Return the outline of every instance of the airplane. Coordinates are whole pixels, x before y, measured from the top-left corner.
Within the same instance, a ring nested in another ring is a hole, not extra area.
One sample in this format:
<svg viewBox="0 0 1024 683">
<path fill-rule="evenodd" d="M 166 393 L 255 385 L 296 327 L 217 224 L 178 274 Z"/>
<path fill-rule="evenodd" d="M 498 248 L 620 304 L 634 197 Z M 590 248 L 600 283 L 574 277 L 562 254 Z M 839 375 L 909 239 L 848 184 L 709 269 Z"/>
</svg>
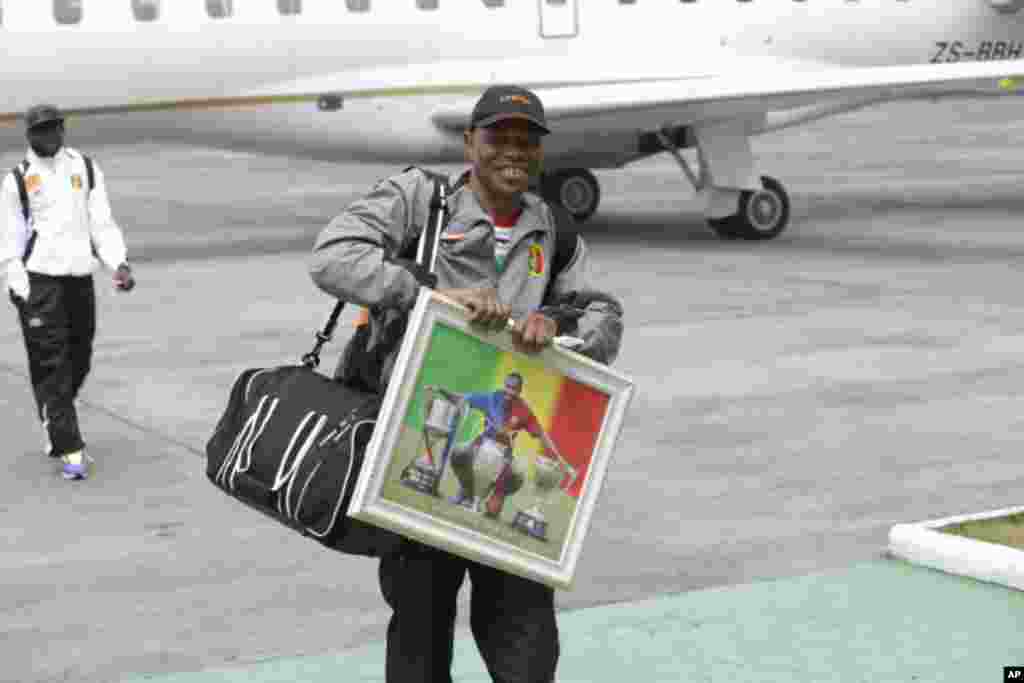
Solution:
<svg viewBox="0 0 1024 683">
<path fill-rule="evenodd" d="M 545 166 L 537 188 L 583 222 L 598 210 L 602 190 L 592 169 L 621 169 L 640 159 L 668 153 L 701 199 L 707 224 L 724 239 L 766 240 L 780 235 L 790 222 L 790 200 L 782 182 L 758 170 L 749 140 L 756 135 L 891 100 L 1013 93 L 1024 85 L 1024 0 L 375 0 L 0 0 L 0 38 L 5 59 L 0 81 L 0 150 L 16 150 L 26 145 L 18 116 L 32 104 L 46 101 L 64 108 L 74 144 L 163 140 L 340 162 L 455 163 L 463 161 L 462 135 L 477 95 L 491 83 L 516 83 L 536 90 L 545 104 L 552 132 L 545 141 Z"/>
</svg>

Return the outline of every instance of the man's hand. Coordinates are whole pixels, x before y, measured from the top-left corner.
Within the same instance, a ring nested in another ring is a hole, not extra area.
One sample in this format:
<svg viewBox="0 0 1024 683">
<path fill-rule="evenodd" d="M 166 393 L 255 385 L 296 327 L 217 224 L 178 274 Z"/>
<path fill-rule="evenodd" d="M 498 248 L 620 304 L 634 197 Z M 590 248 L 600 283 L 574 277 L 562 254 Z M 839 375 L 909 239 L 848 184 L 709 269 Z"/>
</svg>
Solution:
<svg viewBox="0 0 1024 683">
<path fill-rule="evenodd" d="M 557 325 L 554 320 L 538 312 L 534 312 L 516 322 L 513 332 L 516 345 L 520 350 L 532 353 L 538 352 L 550 344 L 557 334 Z"/>
<path fill-rule="evenodd" d="M 480 288 L 475 289 L 465 288 L 461 289 L 444 289 L 436 292 L 470 309 L 470 322 L 496 330 L 505 329 L 511 311 L 510 307 L 500 302 L 497 296 L 497 291 L 492 288 Z"/>
<path fill-rule="evenodd" d="M 113 276 L 113 281 L 117 290 L 126 292 L 132 290 L 136 284 L 130 267 L 126 262 L 118 267 Z"/>
</svg>

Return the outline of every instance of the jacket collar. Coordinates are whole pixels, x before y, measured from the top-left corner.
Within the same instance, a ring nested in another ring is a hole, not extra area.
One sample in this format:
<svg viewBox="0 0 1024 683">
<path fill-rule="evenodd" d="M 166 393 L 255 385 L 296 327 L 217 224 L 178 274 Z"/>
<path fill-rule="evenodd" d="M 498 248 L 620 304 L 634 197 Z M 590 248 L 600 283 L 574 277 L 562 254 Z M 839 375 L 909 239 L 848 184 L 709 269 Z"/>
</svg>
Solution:
<svg viewBox="0 0 1024 683">
<path fill-rule="evenodd" d="M 31 147 L 28 148 L 25 157 L 30 166 L 38 164 L 47 167 L 55 166 L 56 163 L 64 159 L 74 158 L 74 155 L 66 145 L 59 150 L 54 157 L 45 159 L 38 156 Z"/>
</svg>

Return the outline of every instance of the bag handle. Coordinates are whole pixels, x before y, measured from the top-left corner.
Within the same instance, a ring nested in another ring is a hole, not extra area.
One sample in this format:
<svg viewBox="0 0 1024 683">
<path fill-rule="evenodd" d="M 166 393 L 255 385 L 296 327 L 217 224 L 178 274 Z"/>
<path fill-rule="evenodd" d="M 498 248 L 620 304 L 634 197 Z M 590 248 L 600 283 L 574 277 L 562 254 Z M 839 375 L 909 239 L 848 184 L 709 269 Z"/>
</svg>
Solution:
<svg viewBox="0 0 1024 683">
<path fill-rule="evenodd" d="M 434 182 L 434 189 L 430 204 L 430 211 L 426 228 L 422 231 L 419 241 L 416 260 L 417 264 L 432 272 L 435 266 L 440 236 L 448 220 L 448 180 L 439 174 L 425 172 Z M 320 364 L 320 353 L 324 344 L 331 340 L 339 318 L 345 304 L 344 300 L 339 300 L 334 307 L 323 329 L 315 333 L 316 342 L 312 350 L 302 357 L 302 364 L 311 369 L 315 369 Z"/>
</svg>

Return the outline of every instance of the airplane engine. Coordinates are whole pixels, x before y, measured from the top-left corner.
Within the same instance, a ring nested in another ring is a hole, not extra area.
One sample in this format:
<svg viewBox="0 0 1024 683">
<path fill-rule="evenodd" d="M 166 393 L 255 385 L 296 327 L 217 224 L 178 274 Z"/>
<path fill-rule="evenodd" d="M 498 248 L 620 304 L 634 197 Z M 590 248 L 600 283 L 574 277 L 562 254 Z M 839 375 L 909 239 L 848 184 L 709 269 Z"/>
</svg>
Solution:
<svg viewBox="0 0 1024 683">
<path fill-rule="evenodd" d="M 1024 6 L 1024 0 L 989 0 L 989 4 L 1001 14 L 1013 14 L 1019 12 Z"/>
</svg>

